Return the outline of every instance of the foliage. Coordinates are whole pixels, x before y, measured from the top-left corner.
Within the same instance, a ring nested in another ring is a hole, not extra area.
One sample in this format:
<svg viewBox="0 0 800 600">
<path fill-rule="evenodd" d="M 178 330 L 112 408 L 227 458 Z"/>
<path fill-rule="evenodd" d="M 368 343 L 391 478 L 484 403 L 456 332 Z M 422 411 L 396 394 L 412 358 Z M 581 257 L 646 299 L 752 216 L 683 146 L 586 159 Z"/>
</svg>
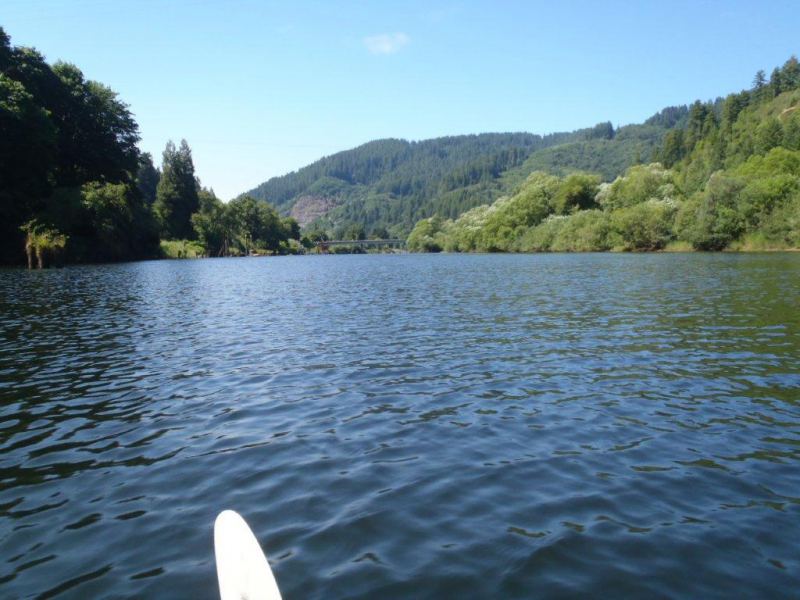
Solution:
<svg viewBox="0 0 800 600">
<path fill-rule="evenodd" d="M 440 252 L 443 248 L 440 242 L 437 238 L 442 230 L 442 219 L 438 217 L 431 217 L 433 218 L 420 220 L 410 234 L 407 240 L 407 246 L 409 250 L 419 252 Z"/>
<path fill-rule="evenodd" d="M 676 195 L 677 191 L 673 181 L 673 173 L 665 169 L 658 162 L 647 165 L 639 165 L 631 167 L 624 175 L 617 178 L 609 185 L 602 188 L 598 194 L 597 201 L 605 210 L 613 210 L 631 207 L 651 199 L 657 199 L 664 200 L 671 199 Z"/>
<path fill-rule="evenodd" d="M 563 252 L 602 251 L 611 249 L 611 226 L 608 214 L 600 210 L 587 210 L 577 212 L 569 216 L 561 215 L 552 215 L 538 226 L 529 230 L 521 239 L 516 249 L 525 252 L 553 251 Z"/>
<path fill-rule="evenodd" d="M 224 204 L 214 195 L 213 191 L 201 189 L 198 196 L 200 209 L 190 217 L 198 241 L 205 254 L 211 256 L 226 256 L 256 253 L 297 253 L 301 251 L 299 242 L 293 245 L 290 241 L 298 241 L 300 237 L 300 227 L 294 219 L 280 217 L 275 209 L 266 203 L 247 196 L 241 197 Z"/>
<path fill-rule="evenodd" d="M 334 200 L 328 213 L 312 225 L 333 234 L 346 231 L 353 224 L 362 225 L 366 231 L 381 227 L 394 235 L 406 235 L 417 221 L 434 215 L 454 219 L 472 208 L 512 194 L 532 172 L 543 171 L 563 175 L 578 171 L 598 172 L 603 178 L 612 179 L 631 165 L 651 158 L 667 131 L 661 120 L 645 125 L 632 125 L 615 129 L 609 121 L 590 128 L 544 136 L 518 133 L 446 137 L 416 142 L 394 139 L 374 141 L 354 149 L 332 155 L 285 176 L 271 179 L 248 193 L 255 197 L 272 202 L 282 213 L 288 213 L 299 198 L 310 196 L 323 197 Z"/>
<path fill-rule="evenodd" d="M 136 177 L 136 185 L 144 201 L 148 207 L 152 207 L 155 202 L 156 198 L 158 184 L 161 177 L 161 172 L 153 165 L 152 156 L 148 153 L 142 153 L 139 158 L 139 162 Z"/>
<path fill-rule="evenodd" d="M 66 63 L 47 64 L 41 54 L 30 48 L 11 46 L 9 37 L 0 28 L 0 263 L 20 263 L 25 259 L 31 233 L 24 231 L 24 224 L 37 223 L 38 231 L 58 231 L 54 239 L 65 242 L 57 251 L 66 260 L 121 260 L 155 255 L 158 241 L 153 234 L 153 222 L 147 210 L 143 210 L 140 193 L 132 183 L 139 164 L 138 127 L 128 108 L 111 89 L 95 81 L 87 80 L 76 66 Z M 121 187 L 107 189 L 98 195 L 98 190 L 108 185 Z"/>
<path fill-rule="evenodd" d="M 800 65 L 792 57 L 767 80 L 763 72 L 756 75 L 752 88 L 712 102 L 695 102 L 689 107 L 672 107 L 660 112 L 637 129 L 617 129 L 612 140 L 601 137 L 560 145 L 534 153 L 523 165 L 539 164 L 545 156 L 580 155 L 589 144 L 616 145 L 627 135 L 646 135 L 646 127 L 669 127 L 656 154 L 664 163 L 633 164 L 610 183 L 601 183 L 601 178 L 565 169 L 547 169 L 562 176 L 535 174 L 511 194 L 465 212 L 461 217 L 444 221 L 434 218 L 419 222 L 409 237 L 410 250 L 482 251 L 567 251 L 610 250 L 647 251 L 690 247 L 699 250 L 796 248 L 800 245 Z M 511 181 L 516 176 L 509 171 L 502 176 Z"/>
<path fill-rule="evenodd" d="M 554 211 L 555 198 L 560 179 L 544 173 L 533 173 L 526 181 L 519 191 L 511 197 L 498 200 L 485 222 L 480 240 L 480 249 L 491 252 L 511 250 L 516 242 L 527 229 L 538 224 Z"/>
<path fill-rule="evenodd" d="M 659 250 L 664 248 L 673 236 L 673 221 L 676 209 L 675 203 L 668 200 L 649 199 L 643 202 L 614 211 L 610 213 L 611 229 L 618 238 L 620 242 L 621 249 L 638 251 Z"/>
<path fill-rule="evenodd" d="M 161 240 L 160 245 L 160 251 L 161 257 L 173 259 L 194 258 L 199 258 L 206 256 L 205 249 L 202 244 L 194 240 Z"/>
<path fill-rule="evenodd" d="M 86 260 L 116 261 L 148 256 L 152 254 L 151 249 L 157 242 L 154 220 L 150 211 L 132 183 L 109 183 L 89 182 L 81 188 L 82 222 L 91 224 L 84 232 L 79 228 L 74 229 L 75 236 L 82 237 L 82 242 L 86 250 L 82 258 Z"/>
<path fill-rule="evenodd" d="M 168 142 L 163 154 L 161 175 L 156 188 L 156 197 L 153 206 L 159 225 L 161 236 L 166 239 L 175 239 L 192 238 L 194 234 L 191 221 L 191 215 L 199 210 L 198 189 L 191 152 L 186 140 L 182 140 L 180 145 L 177 149 L 172 141 Z"/>
<path fill-rule="evenodd" d="M 37 269 L 43 269 L 46 265 L 46 261 L 50 259 L 59 260 L 67 242 L 67 236 L 55 229 L 47 226 L 34 219 L 25 224 L 20 228 L 25 234 L 25 249 L 29 268 L 33 268 L 35 256 Z"/>
<path fill-rule="evenodd" d="M 562 215 L 571 213 L 577 211 L 590 209 L 596 206 L 595 198 L 598 192 L 598 187 L 601 181 L 600 177 L 596 175 L 581 173 L 576 173 L 567 177 L 561 185 L 555 195 L 554 202 L 555 212 Z"/>
<path fill-rule="evenodd" d="M 0 27 L 0 262 L 32 264 L 38 248 L 43 262 L 125 260 L 159 255 L 159 233 L 176 244 L 162 244 L 165 253 L 220 255 L 301 252 L 321 239 L 408 236 L 409 248 L 421 251 L 517 251 L 656 250 L 690 245 L 699 250 L 797 247 L 800 243 L 800 65 L 794 56 L 769 74 L 757 72 L 751 88 L 715 100 L 665 108 L 641 124 L 615 127 L 608 121 L 582 130 L 550 134 L 504 133 L 446 137 L 416 142 L 394 139 L 380 140 L 329 156 L 286 176 L 272 179 L 226 205 L 197 182 L 189 144 L 167 144 L 160 171 L 138 148 L 139 129 L 127 105 L 107 86 L 87 79 L 77 66 L 61 62 L 50 65 L 36 49 L 14 46 Z M 309 225 L 303 237 L 298 223 L 287 215 L 299 198 L 306 196 L 324 198 L 329 212 Z"/>
</svg>

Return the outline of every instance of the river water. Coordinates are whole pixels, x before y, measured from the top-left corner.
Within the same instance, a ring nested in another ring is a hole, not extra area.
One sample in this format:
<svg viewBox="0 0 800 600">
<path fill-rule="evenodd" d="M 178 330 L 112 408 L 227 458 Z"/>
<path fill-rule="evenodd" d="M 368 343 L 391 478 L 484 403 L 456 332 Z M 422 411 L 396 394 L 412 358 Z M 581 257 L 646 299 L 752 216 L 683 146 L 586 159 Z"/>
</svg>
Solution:
<svg viewBox="0 0 800 600">
<path fill-rule="evenodd" d="M 32 272 L 5 270 L 0 280 L 0 597 L 216 598 L 213 522 L 218 511 L 231 507 L 244 515 L 263 544 L 286 600 L 322 598 L 790 597 L 800 593 L 800 254 L 706 255 L 377 255 L 159 261 Z"/>
</svg>

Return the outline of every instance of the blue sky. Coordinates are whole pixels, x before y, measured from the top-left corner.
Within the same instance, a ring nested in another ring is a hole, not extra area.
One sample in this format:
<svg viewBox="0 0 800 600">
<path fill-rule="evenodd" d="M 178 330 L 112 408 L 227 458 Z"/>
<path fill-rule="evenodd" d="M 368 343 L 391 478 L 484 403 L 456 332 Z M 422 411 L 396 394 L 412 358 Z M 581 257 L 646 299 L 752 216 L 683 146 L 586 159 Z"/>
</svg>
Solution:
<svg viewBox="0 0 800 600">
<path fill-rule="evenodd" d="M 111 86 L 130 105 L 141 127 L 141 147 L 159 160 L 166 140 L 186 138 L 193 150 L 198 176 L 226 200 L 273 176 L 292 171 L 320 157 L 382 137 L 414 139 L 491 131 L 527 131 L 538 133 L 575 129 L 610 119 L 615 125 L 641 121 L 664 106 L 711 98 L 748 87 L 759 67 L 768 71 L 800 51 L 800 12 L 797 1 L 627 1 L 415 2 L 268 2 L 253 0 L 2 0 L 0 22 L 16 45 L 34 45 L 52 61 L 62 59 L 77 64 L 87 76 Z"/>
</svg>

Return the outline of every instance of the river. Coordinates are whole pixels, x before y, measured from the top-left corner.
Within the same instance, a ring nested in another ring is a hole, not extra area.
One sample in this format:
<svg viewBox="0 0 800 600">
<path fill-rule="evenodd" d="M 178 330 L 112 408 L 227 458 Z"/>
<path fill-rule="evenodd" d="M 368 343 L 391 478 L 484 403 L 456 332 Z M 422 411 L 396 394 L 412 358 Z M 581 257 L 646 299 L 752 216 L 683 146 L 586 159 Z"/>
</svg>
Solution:
<svg viewBox="0 0 800 600">
<path fill-rule="evenodd" d="M 0 597 L 217 598 L 212 526 L 217 512 L 232 507 L 246 517 L 268 555 L 285 599 L 385 598 L 716 597 L 797 597 L 800 579 L 800 254 L 587 254 L 579 255 L 375 255 L 156 261 L 42 271 L 0 270 Z"/>
</svg>

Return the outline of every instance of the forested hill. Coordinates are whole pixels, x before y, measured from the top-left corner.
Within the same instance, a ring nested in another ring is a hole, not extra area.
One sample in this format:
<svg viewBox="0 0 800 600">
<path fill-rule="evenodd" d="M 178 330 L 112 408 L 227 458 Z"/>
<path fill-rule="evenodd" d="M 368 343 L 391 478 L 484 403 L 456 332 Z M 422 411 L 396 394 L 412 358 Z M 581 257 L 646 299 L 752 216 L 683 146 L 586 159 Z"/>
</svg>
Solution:
<svg viewBox="0 0 800 600">
<path fill-rule="evenodd" d="M 409 249 L 431 251 L 507 251 L 706 250 L 780 250 L 800 248 L 800 62 L 793 56 L 781 67 L 773 70 L 769 80 L 762 70 L 756 74 L 752 87 L 714 101 L 692 103 L 688 113 L 665 111 L 653 121 L 664 120 L 663 126 L 671 126 L 652 164 L 631 166 L 611 183 L 604 183 L 598 174 L 533 172 L 509 194 L 449 220 L 436 216 L 420 220 L 408 238 Z M 552 171 L 552 162 L 541 161 L 546 170 Z M 543 160 L 534 153 L 528 163 Z"/>
<path fill-rule="evenodd" d="M 669 129 L 687 116 L 686 106 L 664 110 L 642 125 L 632 125 L 616 129 L 609 121 L 584 129 L 541 136 L 528 133 L 494 133 L 446 137 L 414 142 L 397 139 L 378 140 L 321 159 L 295 172 L 268 180 L 247 194 L 271 203 L 299 220 L 301 225 L 324 229 L 337 238 L 355 227 L 369 233 L 405 235 L 418 220 L 435 214 L 453 219 L 472 207 L 491 202 L 520 182 L 532 171 L 542 169 L 560 173 L 575 170 L 588 170 L 600 173 L 610 180 L 636 162 L 649 160 Z"/>
</svg>

